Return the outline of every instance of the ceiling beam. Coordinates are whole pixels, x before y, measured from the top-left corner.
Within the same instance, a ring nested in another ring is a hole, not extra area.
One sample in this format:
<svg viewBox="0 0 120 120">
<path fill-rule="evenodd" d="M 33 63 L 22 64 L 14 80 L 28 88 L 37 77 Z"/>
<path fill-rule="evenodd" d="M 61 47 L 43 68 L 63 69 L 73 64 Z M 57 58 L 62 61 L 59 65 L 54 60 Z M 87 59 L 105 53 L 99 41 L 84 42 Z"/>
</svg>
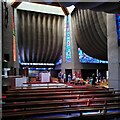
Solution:
<svg viewBox="0 0 120 120">
<path fill-rule="evenodd" d="M 22 2 L 12 2 L 11 5 L 13 8 L 17 8 L 21 3 Z"/>
<path fill-rule="evenodd" d="M 65 15 L 69 15 L 69 12 L 67 8 L 61 4 L 59 3 L 61 2 L 54 2 L 50 4 L 48 4 L 44 2 L 32 2 L 38 4 L 43 4 L 56 6 L 61 7 L 61 8 L 63 11 Z M 11 5 L 12 7 L 16 8 L 22 3 L 20 2 L 12 2 Z"/>
<path fill-rule="evenodd" d="M 69 13 L 68 9 L 64 6 L 59 3 L 61 2 L 58 2 L 59 5 L 62 9 L 65 15 L 69 15 Z"/>
</svg>

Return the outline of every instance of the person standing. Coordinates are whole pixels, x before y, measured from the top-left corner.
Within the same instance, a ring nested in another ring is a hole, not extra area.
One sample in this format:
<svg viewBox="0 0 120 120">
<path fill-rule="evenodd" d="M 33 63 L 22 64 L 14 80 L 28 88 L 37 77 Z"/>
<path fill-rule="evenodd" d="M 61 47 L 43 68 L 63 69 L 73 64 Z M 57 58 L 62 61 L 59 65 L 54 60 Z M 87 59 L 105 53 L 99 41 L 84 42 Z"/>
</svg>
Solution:
<svg viewBox="0 0 120 120">
<path fill-rule="evenodd" d="M 70 83 L 71 79 L 71 74 L 68 74 L 68 83 Z"/>
<path fill-rule="evenodd" d="M 98 84 L 101 80 L 101 73 L 99 71 L 98 76 Z"/>
<path fill-rule="evenodd" d="M 63 81 L 65 84 L 66 80 L 66 75 L 67 74 L 63 73 Z"/>
<path fill-rule="evenodd" d="M 58 80 L 60 83 L 62 76 L 61 70 L 58 74 Z"/>
<path fill-rule="evenodd" d="M 96 85 L 96 77 L 94 73 L 92 75 L 93 80 L 92 81 L 92 85 Z"/>
</svg>

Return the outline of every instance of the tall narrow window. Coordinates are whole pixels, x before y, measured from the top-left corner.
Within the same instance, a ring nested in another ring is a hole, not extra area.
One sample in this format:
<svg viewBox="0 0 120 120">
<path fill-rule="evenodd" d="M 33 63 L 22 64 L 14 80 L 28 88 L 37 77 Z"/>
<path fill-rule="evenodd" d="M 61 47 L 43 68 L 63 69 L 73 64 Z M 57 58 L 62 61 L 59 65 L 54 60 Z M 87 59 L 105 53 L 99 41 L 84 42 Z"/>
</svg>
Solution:
<svg viewBox="0 0 120 120">
<path fill-rule="evenodd" d="M 15 31 L 15 27 L 14 18 L 14 14 L 12 17 L 12 23 L 13 35 L 13 60 L 15 63 L 16 59 L 16 44 Z"/>
<path fill-rule="evenodd" d="M 68 63 L 72 61 L 71 54 L 71 46 L 70 43 L 71 45 L 70 40 L 70 27 L 69 20 L 69 16 L 67 16 L 66 19 L 66 62 Z"/>
</svg>

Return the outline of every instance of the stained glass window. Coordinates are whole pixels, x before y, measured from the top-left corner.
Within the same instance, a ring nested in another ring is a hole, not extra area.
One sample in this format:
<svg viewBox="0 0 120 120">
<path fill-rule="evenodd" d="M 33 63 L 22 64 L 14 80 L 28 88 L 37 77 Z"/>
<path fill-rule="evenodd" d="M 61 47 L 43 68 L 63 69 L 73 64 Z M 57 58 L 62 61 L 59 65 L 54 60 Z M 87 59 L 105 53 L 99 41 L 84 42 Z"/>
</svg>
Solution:
<svg viewBox="0 0 120 120">
<path fill-rule="evenodd" d="M 15 57 L 17 57 L 16 52 L 17 54 L 16 47 L 16 43 L 15 30 L 15 26 L 14 19 L 14 15 L 12 15 L 12 23 L 13 35 L 13 61 L 15 62 L 17 58 Z"/>
<path fill-rule="evenodd" d="M 58 65 L 62 64 L 62 54 L 59 59 L 56 63 L 56 65 Z"/>
<path fill-rule="evenodd" d="M 120 14 L 116 14 L 116 20 L 117 30 L 118 40 L 118 44 L 120 47 Z"/>
<path fill-rule="evenodd" d="M 72 61 L 71 54 L 71 48 L 70 43 L 71 45 L 70 40 L 70 27 L 69 20 L 69 16 L 67 16 L 66 19 L 66 61 L 67 63 Z"/>
<path fill-rule="evenodd" d="M 108 61 L 105 61 L 101 60 L 91 57 L 86 54 L 79 48 L 78 49 L 79 59 L 81 63 L 108 63 Z"/>
</svg>

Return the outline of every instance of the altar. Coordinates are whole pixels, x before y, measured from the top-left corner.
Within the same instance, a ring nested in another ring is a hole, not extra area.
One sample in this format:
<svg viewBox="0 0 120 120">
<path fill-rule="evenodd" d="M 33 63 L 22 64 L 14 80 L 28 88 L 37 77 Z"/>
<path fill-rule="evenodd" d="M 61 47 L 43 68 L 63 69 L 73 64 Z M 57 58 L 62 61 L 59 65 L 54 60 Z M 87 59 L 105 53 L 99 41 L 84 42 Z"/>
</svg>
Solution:
<svg viewBox="0 0 120 120">
<path fill-rule="evenodd" d="M 41 83 L 46 83 L 50 82 L 50 72 L 45 72 L 47 73 L 42 73 L 40 74 L 41 78 Z"/>
</svg>

